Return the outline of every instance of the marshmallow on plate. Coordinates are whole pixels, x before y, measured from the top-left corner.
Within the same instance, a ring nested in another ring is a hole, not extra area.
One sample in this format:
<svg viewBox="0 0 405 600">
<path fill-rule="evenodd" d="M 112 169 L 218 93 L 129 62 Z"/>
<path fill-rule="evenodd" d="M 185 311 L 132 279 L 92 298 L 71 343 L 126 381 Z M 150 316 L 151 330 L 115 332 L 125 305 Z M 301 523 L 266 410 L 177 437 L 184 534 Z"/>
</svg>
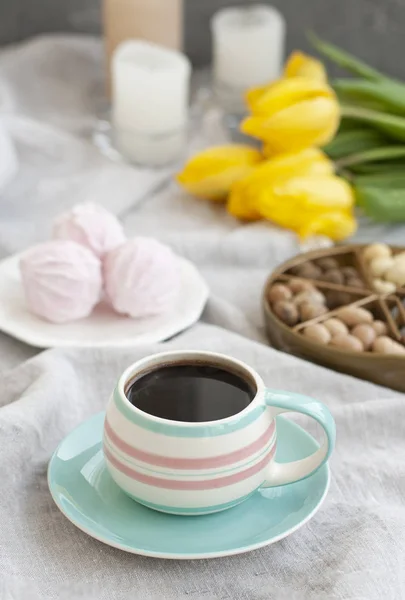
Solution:
<svg viewBox="0 0 405 600">
<path fill-rule="evenodd" d="M 32 247 L 22 257 L 20 263 L 20 270 L 27 303 L 30 311 L 42 318 L 55 323 L 63 323 L 83 318 L 89 315 L 101 298 L 102 290 L 102 273 L 100 260 L 87 248 L 72 241 L 64 240 L 56 240 Z"/>
<path fill-rule="evenodd" d="M 178 296 L 180 288 L 180 272 L 178 260 L 170 248 L 154 239 L 145 237 L 137 237 L 126 242 L 106 255 L 103 266 L 106 297 L 117 312 L 138 318 L 166 313 L 172 308 Z"/>
<path fill-rule="evenodd" d="M 53 237 L 56 239 L 72 240 L 85 246 L 91 250 L 100 258 L 107 252 L 122 244 L 126 239 L 122 225 L 114 215 L 102 207 L 92 203 L 85 203 L 74 206 L 69 212 L 63 214 L 56 219 L 53 229 Z"/>
</svg>

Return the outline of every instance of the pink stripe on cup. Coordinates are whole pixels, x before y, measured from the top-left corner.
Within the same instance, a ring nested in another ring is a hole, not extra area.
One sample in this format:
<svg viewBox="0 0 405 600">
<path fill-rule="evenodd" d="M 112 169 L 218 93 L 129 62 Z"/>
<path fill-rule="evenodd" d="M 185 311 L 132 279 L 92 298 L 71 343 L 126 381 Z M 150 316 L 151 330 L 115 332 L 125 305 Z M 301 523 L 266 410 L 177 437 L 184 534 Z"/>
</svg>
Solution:
<svg viewBox="0 0 405 600">
<path fill-rule="evenodd" d="M 106 458 L 111 464 L 115 468 L 128 477 L 140 483 L 155 487 L 174 490 L 179 490 L 200 491 L 220 488 L 239 483 L 258 473 L 264 469 L 275 452 L 276 445 L 275 443 L 268 454 L 256 464 L 249 468 L 237 473 L 212 479 L 189 481 L 191 480 L 172 480 L 148 475 L 140 472 L 124 464 L 115 458 L 105 446 L 103 450 Z"/>
<path fill-rule="evenodd" d="M 186 470 L 201 469 L 210 469 L 228 466 L 246 459 L 250 457 L 264 448 L 270 440 L 273 435 L 275 428 L 275 422 L 273 421 L 265 432 L 256 440 L 252 443 L 238 450 L 226 454 L 203 458 L 183 458 L 169 457 L 152 453 L 145 452 L 127 443 L 115 433 L 108 421 L 106 419 L 105 424 L 105 431 L 110 441 L 118 449 L 122 452 L 135 459 L 149 464 L 155 466 L 174 469 L 182 469 Z"/>
</svg>

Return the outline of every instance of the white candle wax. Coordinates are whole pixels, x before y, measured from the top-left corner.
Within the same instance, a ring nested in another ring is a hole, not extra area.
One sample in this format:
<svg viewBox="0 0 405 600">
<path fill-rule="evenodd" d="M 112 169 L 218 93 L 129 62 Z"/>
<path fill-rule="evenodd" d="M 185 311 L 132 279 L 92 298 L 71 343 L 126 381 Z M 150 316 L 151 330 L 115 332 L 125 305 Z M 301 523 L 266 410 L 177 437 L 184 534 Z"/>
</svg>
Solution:
<svg viewBox="0 0 405 600">
<path fill-rule="evenodd" d="M 191 68 L 188 59 L 180 52 L 169 50 L 154 44 L 138 40 L 129 40 L 119 45 L 113 56 L 112 63 L 112 117 L 115 143 L 122 154 L 132 161 L 142 165 L 159 166 L 177 159 L 185 143 L 188 113 L 189 83 Z"/>
<path fill-rule="evenodd" d="M 230 110 L 244 111 L 243 93 L 247 88 L 264 84 L 279 77 L 281 72 L 284 55 L 285 23 L 283 16 L 273 7 L 262 5 L 254 5 L 249 7 L 233 8 L 226 8 L 216 13 L 212 20 L 214 81 L 221 103 Z"/>
</svg>

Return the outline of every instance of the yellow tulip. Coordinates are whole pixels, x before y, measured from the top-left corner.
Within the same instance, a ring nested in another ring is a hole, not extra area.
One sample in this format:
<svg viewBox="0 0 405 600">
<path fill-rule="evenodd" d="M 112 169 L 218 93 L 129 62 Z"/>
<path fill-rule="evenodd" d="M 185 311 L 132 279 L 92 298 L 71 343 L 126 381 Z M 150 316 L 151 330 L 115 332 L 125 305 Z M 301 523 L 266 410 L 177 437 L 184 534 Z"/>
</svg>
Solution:
<svg viewBox="0 0 405 600">
<path fill-rule="evenodd" d="M 323 65 L 322 62 L 301 52 L 297 51 L 291 54 L 284 68 L 284 77 L 289 78 L 299 76 L 317 80 L 323 82 L 327 82 L 327 74 Z"/>
<path fill-rule="evenodd" d="M 282 155 L 267 161 L 253 170 L 242 180 L 234 184 L 228 202 L 228 210 L 236 217 L 249 220 L 265 218 L 283 227 L 291 229 L 302 237 L 316 234 L 325 235 L 335 240 L 340 240 L 354 233 L 357 224 L 352 213 L 354 201 L 353 191 L 347 182 L 333 174 L 333 165 L 320 150 L 311 148 L 298 153 Z"/>
<path fill-rule="evenodd" d="M 316 235 L 324 235 L 336 241 L 343 240 L 353 235 L 357 229 L 357 223 L 351 211 L 345 212 L 337 211 L 321 215 L 303 225 L 299 233 L 300 237 L 304 238 Z"/>
<path fill-rule="evenodd" d="M 235 183 L 232 187 L 227 203 L 227 209 L 230 214 L 239 219 L 246 221 L 254 221 L 262 218 L 260 214 L 254 205 L 254 198 L 252 195 L 252 189 L 247 181 L 244 179 Z"/>
<path fill-rule="evenodd" d="M 355 232 L 356 222 L 352 213 L 352 208 L 354 204 L 354 196 L 350 185 L 342 179 L 334 175 L 313 175 L 297 176 L 293 175 L 290 179 L 276 183 L 272 188 L 265 189 L 256 199 L 256 208 L 261 215 L 277 224 L 294 230 L 302 237 L 315 234 L 325 235 L 335 240 L 341 240 Z"/>
<path fill-rule="evenodd" d="M 327 74 L 322 62 L 301 52 L 297 51 L 291 54 L 284 68 L 283 74 L 283 78 L 302 77 L 309 79 L 320 81 L 322 83 L 327 83 Z M 250 88 L 246 93 L 245 98 L 249 107 L 252 107 L 259 98 L 275 84 L 273 83 L 268 84 L 252 88 Z"/>
<path fill-rule="evenodd" d="M 265 85 L 256 87 L 248 89 L 245 93 L 245 101 L 249 109 L 256 104 L 261 97 L 275 84 L 273 83 Z"/>
<path fill-rule="evenodd" d="M 316 174 L 321 175 L 329 175 L 334 173 L 334 165 L 321 150 L 314 148 L 308 148 L 297 153 L 280 155 L 259 165 L 243 178 L 235 183 L 232 187 L 227 206 L 229 212 L 235 217 L 245 220 L 254 220 L 262 218 L 256 207 L 256 200 L 263 189 L 274 184 L 279 181 L 284 181 L 295 174 L 295 176 Z"/>
<path fill-rule="evenodd" d="M 262 161 L 262 156 L 259 151 L 249 146 L 235 144 L 215 147 L 204 150 L 189 160 L 176 178 L 177 182 L 192 195 L 217 202 L 225 201 L 228 193 L 234 183 L 248 174 L 255 165 Z"/>
<path fill-rule="evenodd" d="M 247 95 L 247 102 L 252 114 L 245 119 L 241 125 L 242 132 L 257 138 L 265 142 L 268 153 L 273 154 L 287 152 L 294 152 L 310 146 L 323 146 L 333 138 L 339 125 L 340 117 L 339 103 L 332 89 L 324 82 L 299 76 L 282 79 L 266 87 L 252 90 Z"/>
</svg>

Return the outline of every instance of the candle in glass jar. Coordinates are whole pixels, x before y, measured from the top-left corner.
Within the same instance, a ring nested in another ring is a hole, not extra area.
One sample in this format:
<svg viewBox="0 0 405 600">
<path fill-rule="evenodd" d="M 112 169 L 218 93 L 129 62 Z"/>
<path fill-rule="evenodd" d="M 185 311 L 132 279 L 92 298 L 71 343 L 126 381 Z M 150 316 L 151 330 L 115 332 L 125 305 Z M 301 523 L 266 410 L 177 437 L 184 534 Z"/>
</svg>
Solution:
<svg viewBox="0 0 405 600">
<path fill-rule="evenodd" d="M 161 166 L 174 161 L 180 156 L 186 140 L 188 112 L 189 84 L 191 69 L 189 61 L 182 53 L 140 40 L 128 40 L 119 45 L 113 56 L 112 65 L 112 112 L 113 134 L 116 147 L 129 161 L 142 165 Z"/>
<path fill-rule="evenodd" d="M 263 5 L 254 5 L 249 7 L 229 8 L 221 10 L 215 14 L 212 20 L 214 74 L 214 83 L 219 100 L 223 107 L 231 112 L 243 113 L 245 109 L 243 98 L 244 91 L 250 87 L 265 84 L 279 77 L 281 72 L 284 54 L 285 24 L 284 18 L 274 7 Z"/>
</svg>

